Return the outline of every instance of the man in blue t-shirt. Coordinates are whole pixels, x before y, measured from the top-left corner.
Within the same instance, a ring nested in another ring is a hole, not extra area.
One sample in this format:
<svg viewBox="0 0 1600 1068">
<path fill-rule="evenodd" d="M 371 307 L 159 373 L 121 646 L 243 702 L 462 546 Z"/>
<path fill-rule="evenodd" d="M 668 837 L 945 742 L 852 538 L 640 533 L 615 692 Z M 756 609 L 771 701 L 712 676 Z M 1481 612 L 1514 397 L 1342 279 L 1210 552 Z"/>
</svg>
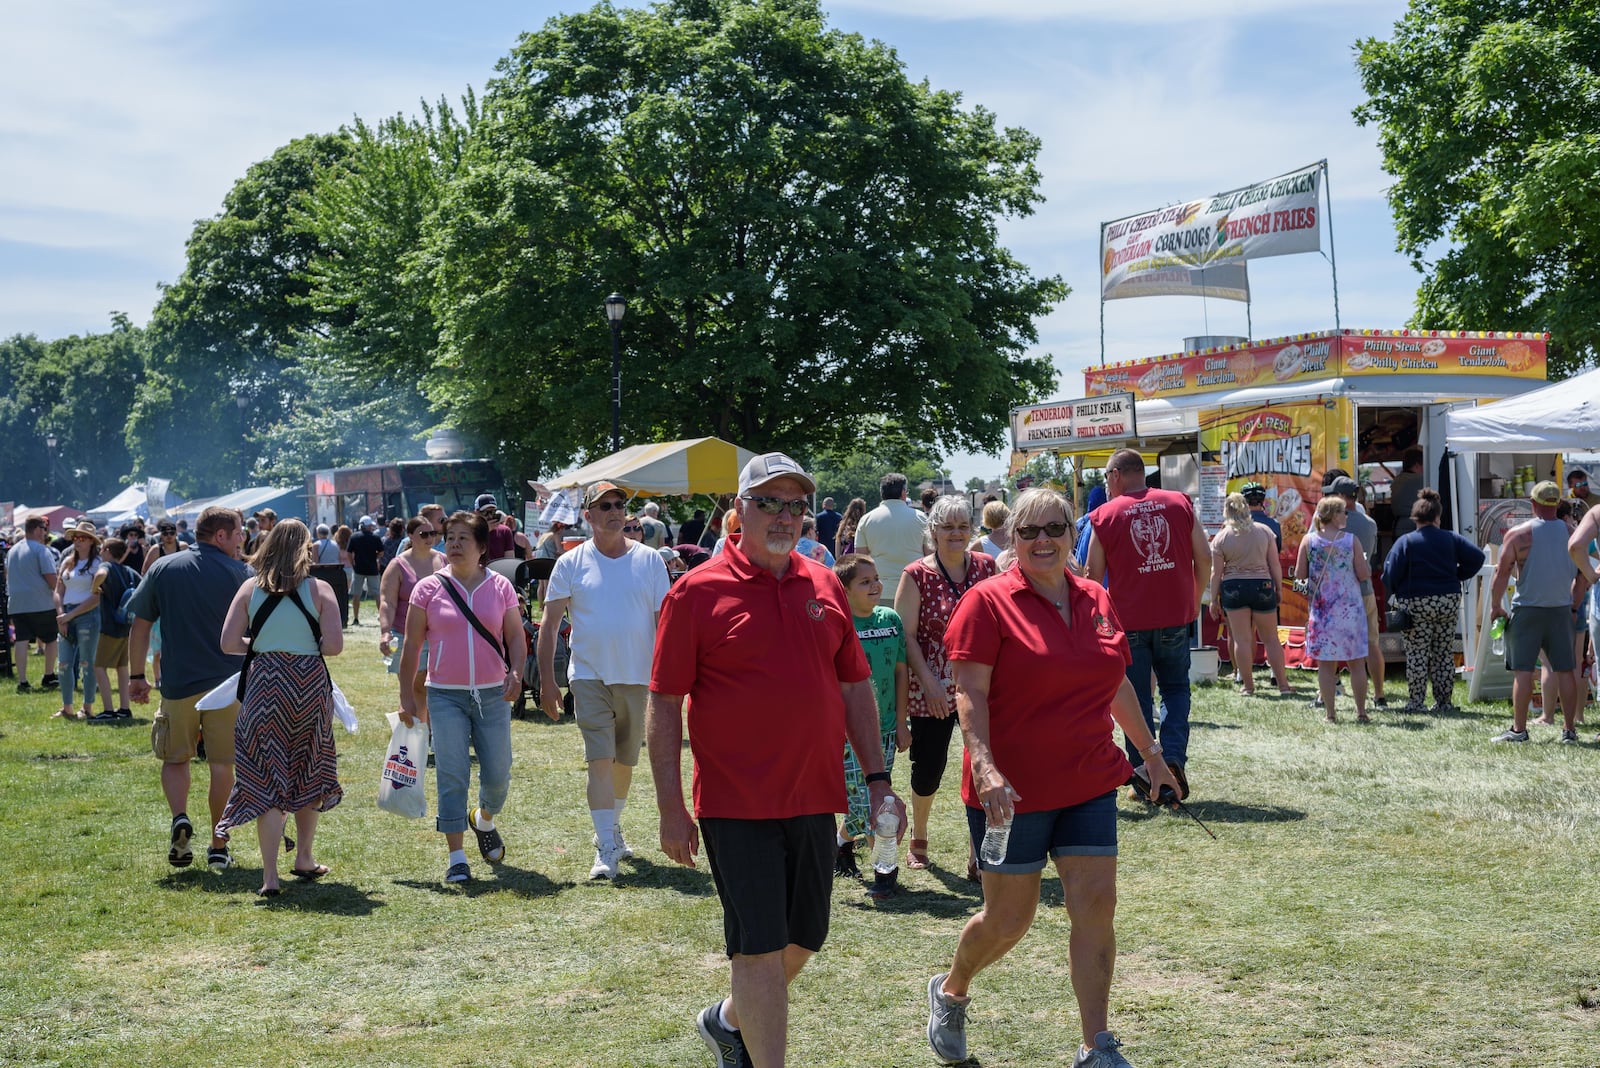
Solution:
<svg viewBox="0 0 1600 1068">
<path fill-rule="evenodd" d="M 233 597 L 252 572 L 236 555 L 244 536 L 242 517 L 237 510 L 212 506 L 202 512 L 196 524 L 197 550 L 173 553 L 156 560 L 144 577 L 129 607 L 134 618 L 129 638 L 131 701 L 148 705 L 152 689 L 144 673 L 152 625 L 160 621 L 162 632 L 161 700 L 152 725 L 152 750 L 162 762 L 161 782 L 172 816 L 168 861 L 174 868 L 191 865 L 193 826 L 186 812 L 191 782 L 190 765 L 203 732 L 210 775 L 208 799 L 213 829 L 223 810 L 234 782 L 234 727 L 239 708 L 237 701 L 215 710 L 197 710 L 199 699 L 240 669 L 243 658 L 221 651 L 221 629 Z M 217 872 L 233 863 L 226 839 L 213 834 L 206 863 Z"/>
</svg>

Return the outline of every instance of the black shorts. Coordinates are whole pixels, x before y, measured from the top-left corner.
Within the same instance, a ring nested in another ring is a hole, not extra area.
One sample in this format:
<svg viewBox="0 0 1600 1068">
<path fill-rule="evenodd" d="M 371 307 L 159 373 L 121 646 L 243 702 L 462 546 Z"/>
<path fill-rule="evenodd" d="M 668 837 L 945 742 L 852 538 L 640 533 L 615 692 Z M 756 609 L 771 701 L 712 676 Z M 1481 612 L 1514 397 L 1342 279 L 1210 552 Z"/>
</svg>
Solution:
<svg viewBox="0 0 1600 1068">
<path fill-rule="evenodd" d="M 1276 611 L 1279 605 L 1278 591 L 1275 583 L 1269 578 L 1256 579 L 1237 579 L 1223 580 L 1220 585 L 1220 605 L 1224 611 L 1250 610 L 1257 612 Z"/>
<path fill-rule="evenodd" d="M 11 616 L 17 642 L 28 642 L 36 640 L 44 644 L 53 643 L 60 635 L 55 611 L 44 611 L 15 614 Z"/>
<path fill-rule="evenodd" d="M 834 814 L 829 813 L 770 820 L 747 820 L 709 817 L 700 819 L 701 834 L 724 913 L 725 944 L 728 955 L 751 956 L 780 951 L 791 943 L 816 953 L 820 949 L 828 933 L 836 842 Z"/>
</svg>

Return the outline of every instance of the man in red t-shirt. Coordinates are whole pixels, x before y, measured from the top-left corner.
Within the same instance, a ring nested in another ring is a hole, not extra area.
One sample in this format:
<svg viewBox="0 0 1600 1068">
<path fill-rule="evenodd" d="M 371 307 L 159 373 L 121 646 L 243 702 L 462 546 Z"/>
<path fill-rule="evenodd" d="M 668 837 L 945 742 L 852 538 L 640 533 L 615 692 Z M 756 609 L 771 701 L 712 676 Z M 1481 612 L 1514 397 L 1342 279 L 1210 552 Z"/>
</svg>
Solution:
<svg viewBox="0 0 1600 1068">
<path fill-rule="evenodd" d="M 1090 580 L 1106 579 L 1115 611 L 1127 634 L 1132 659 L 1126 670 L 1148 724 L 1154 733 L 1152 671 L 1160 691 L 1164 712 L 1159 734 L 1165 760 L 1179 781 L 1181 796 L 1188 796 L 1186 765 L 1190 711 L 1190 625 L 1198 615 L 1200 593 L 1210 582 L 1211 560 L 1209 545 L 1189 498 L 1183 493 L 1146 487 L 1144 458 L 1134 449 L 1120 449 L 1111 456 L 1104 473 L 1108 500 L 1090 515 L 1091 534 L 1087 565 Z M 1137 768 L 1143 761 L 1125 738 L 1124 745 Z"/>
<path fill-rule="evenodd" d="M 651 674 L 647 735 L 660 815 L 662 849 L 673 861 L 693 867 L 701 834 L 724 911 L 724 935 L 732 973 L 732 996 L 700 1012 L 696 1027 L 721 1068 L 783 1064 L 787 1037 L 787 986 L 826 937 L 836 845 L 833 816 L 847 809 L 841 754 L 846 737 L 860 757 L 874 813 L 888 801 L 904 834 L 904 808 L 884 773 L 870 673 L 842 586 L 831 570 L 794 552 L 813 481 L 793 459 L 776 452 L 750 460 L 740 475 L 736 509 L 742 527 L 712 561 L 689 572 L 671 589 L 663 603 Z M 693 758 L 693 791 L 698 830 L 683 802 L 680 757 L 686 696 Z"/>
</svg>

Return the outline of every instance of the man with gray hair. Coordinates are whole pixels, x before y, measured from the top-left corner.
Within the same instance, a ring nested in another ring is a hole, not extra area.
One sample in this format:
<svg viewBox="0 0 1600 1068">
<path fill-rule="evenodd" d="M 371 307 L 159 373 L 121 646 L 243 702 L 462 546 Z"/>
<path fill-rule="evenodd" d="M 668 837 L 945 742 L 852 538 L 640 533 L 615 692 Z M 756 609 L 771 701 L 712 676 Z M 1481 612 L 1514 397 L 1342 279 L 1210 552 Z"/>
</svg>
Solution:
<svg viewBox="0 0 1600 1068">
<path fill-rule="evenodd" d="M 790 456 L 770 452 L 752 459 L 740 474 L 735 505 L 742 526 L 716 558 L 688 573 L 666 595 L 654 652 L 648 708 L 648 747 L 655 779 L 662 851 L 675 862 L 693 867 L 702 835 L 724 916 L 724 943 L 731 965 L 731 995 L 701 1011 L 696 1026 L 720 1068 L 784 1064 L 787 1043 L 788 986 L 823 943 L 828 930 L 836 843 L 834 814 L 846 811 L 843 747 L 847 739 L 858 755 L 874 813 L 887 806 L 903 832 L 904 810 L 884 770 L 877 709 L 868 665 L 842 585 L 832 571 L 794 551 L 814 482 Z M 684 804 L 680 767 L 686 700 L 694 769 L 693 798 L 698 827 Z"/>
<path fill-rule="evenodd" d="M 879 603 L 892 608 L 903 571 L 909 564 L 923 556 L 927 514 L 906 501 L 907 477 L 894 471 L 883 476 L 880 482 L 881 504 L 865 514 L 857 526 L 854 552 L 873 557 L 884 587 Z"/>
<path fill-rule="evenodd" d="M 659 549 L 667 544 L 668 532 L 666 525 L 659 519 L 659 506 L 652 500 L 643 506 L 640 522 L 643 529 L 642 543 L 651 548 Z"/>
</svg>

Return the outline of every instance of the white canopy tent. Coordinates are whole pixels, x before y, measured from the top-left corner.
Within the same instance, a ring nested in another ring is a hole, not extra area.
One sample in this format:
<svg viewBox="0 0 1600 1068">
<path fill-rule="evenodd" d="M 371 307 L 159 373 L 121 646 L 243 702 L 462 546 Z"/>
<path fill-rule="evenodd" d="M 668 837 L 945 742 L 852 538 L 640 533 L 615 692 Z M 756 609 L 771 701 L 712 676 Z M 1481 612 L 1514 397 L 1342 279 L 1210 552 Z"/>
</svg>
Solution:
<svg viewBox="0 0 1600 1068">
<path fill-rule="evenodd" d="M 1446 443 L 1449 449 L 1461 454 L 1456 473 L 1477 471 L 1477 453 L 1567 453 L 1593 450 L 1600 441 L 1600 368 L 1512 397 L 1472 407 L 1452 410 L 1446 414 Z M 1462 608 L 1467 621 L 1477 625 L 1464 627 L 1466 658 L 1474 669 L 1469 675 L 1469 699 L 1500 698 L 1509 694 L 1509 678 L 1489 661 L 1482 637 L 1492 606 L 1486 594 L 1492 570 L 1487 564 L 1477 583 L 1471 583 Z M 1478 596 L 1480 583 L 1485 596 Z M 1464 502 L 1457 493 L 1458 506 Z"/>
<path fill-rule="evenodd" d="M 1446 442 L 1453 451 L 1483 453 L 1534 452 L 1543 453 L 1592 451 L 1600 441 L 1600 368 L 1514 397 L 1449 412 L 1446 417 Z"/>
</svg>

